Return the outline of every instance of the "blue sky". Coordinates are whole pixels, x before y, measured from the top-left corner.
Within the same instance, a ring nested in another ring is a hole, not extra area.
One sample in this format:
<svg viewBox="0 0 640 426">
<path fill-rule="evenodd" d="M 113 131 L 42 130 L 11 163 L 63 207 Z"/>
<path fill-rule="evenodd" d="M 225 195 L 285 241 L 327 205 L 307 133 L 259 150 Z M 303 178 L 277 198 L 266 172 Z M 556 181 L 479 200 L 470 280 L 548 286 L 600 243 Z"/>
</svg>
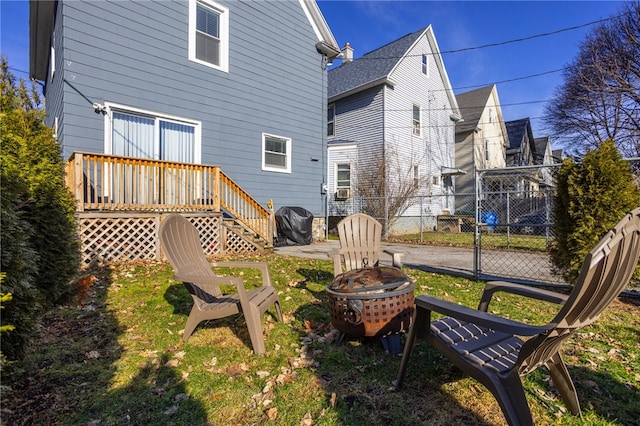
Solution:
<svg viewBox="0 0 640 426">
<path fill-rule="evenodd" d="M 458 50 L 519 39 L 560 30 L 607 18 L 619 12 L 624 3 L 615 1 L 396 1 L 355 1 L 321 0 L 318 4 L 339 45 L 343 47 L 347 41 L 351 44 L 356 58 L 383 45 L 414 31 L 432 25 L 441 52 Z M 579 44 L 594 26 L 588 26 L 543 37 L 491 47 L 443 54 L 443 58 L 454 92 L 460 93 L 492 83 L 498 83 L 498 90 L 506 121 L 530 116 L 536 137 L 548 135 L 542 124 L 544 102 L 552 98 L 555 88 L 562 83 L 562 72 L 548 73 L 565 67 L 576 57 Z M 0 0 L 0 46 L 3 53 L 8 56 L 11 69 L 17 77 L 28 78 L 28 0 Z M 508 81 L 542 73 L 547 73 L 539 77 Z"/>
<path fill-rule="evenodd" d="M 452 51 L 524 38 L 535 35 L 549 33 L 610 17 L 618 13 L 624 3 L 612 1 L 402 1 L 338 1 L 328 0 L 317 2 L 340 47 L 349 42 L 356 58 L 407 34 L 431 24 L 441 52 Z M 557 72 L 510 82 L 505 81 L 565 68 L 576 56 L 579 44 L 594 25 L 547 36 L 497 46 L 443 54 L 443 59 L 454 93 L 461 93 L 496 82 L 506 121 L 530 117 L 535 137 L 550 135 L 543 126 L 544 102 L 552 98 L 555 88 L 563 83 L 562 72 Z"/>
</svg>

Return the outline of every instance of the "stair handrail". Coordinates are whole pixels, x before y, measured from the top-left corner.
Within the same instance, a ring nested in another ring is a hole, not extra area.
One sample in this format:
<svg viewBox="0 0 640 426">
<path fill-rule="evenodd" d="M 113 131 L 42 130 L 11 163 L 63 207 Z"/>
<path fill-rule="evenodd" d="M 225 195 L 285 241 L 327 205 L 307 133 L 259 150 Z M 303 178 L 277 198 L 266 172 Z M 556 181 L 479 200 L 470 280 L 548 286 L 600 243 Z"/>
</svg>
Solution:
<svg viewBox="0 0 640 426">
<path fill-rule="evenodd" d="M 268 245 L 272 246 L 273 242 L 275 227 L 275 218 L 273 210 L 265 208 L 246 191 L 233 181 L 230 177 L 219 169 L 219 178 L 215 180 L 220 183 L 219 189 L 220 199 L 220 206 L 244 225 L 253 231 L 267 241 Z"/>
</svg>

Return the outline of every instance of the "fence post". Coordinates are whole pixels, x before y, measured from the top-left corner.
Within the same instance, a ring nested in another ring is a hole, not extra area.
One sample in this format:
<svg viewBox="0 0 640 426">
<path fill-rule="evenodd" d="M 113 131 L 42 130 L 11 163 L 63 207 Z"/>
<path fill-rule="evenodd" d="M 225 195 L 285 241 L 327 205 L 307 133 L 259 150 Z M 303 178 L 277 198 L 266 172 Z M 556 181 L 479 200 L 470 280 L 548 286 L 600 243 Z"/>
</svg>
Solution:
<svg viewBox="0 0 640 426">
<path fill-rule="evenodd" d="M 424 196 L 420 196 L 420 241 L 422 244 L 423 240 L 423 216 L 424 206 L 423 208 L 424 200 Z"/>
<path fill-rule="evenodd" d="M 389 208 L 388 210 L 389 204 L 389 195 L 385 193 L 384 204 L 384 223 L 383 236 L 384 240 L 387 240 L 388 236 L 389 224 Z"/>
<path fill-rule="evenodd" d="M 481 187 L 482 182 L 481 180 L 480 173 L 476 169 L 475 174 L 475 210 L 474 243 L 474 251 L 473 268 L 474 278 L 478 281 L 480 274 L 480 246 L 481 242 L 480 240 L 481 236 L 480 227 L 480 207 L 481 199 L 480 201 Z"/>
<path fill-rule="evenodd" d="M 506 199 L 507 201 L 506 206 L 507 224 L 511 223 L 510 202 L 510 192 L 506 192 Z M 511 236 L 511 226 L 507 226 L 507 248 L 510 248 Z"/>
</svg>

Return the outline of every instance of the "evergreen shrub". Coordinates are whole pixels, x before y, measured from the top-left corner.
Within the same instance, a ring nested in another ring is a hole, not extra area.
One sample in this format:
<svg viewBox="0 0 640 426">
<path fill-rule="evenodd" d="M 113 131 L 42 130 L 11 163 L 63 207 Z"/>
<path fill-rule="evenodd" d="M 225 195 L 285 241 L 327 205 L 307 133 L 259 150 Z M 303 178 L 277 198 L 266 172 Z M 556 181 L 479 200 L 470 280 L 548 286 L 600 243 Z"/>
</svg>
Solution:
<svg viewBox="0 0 640 426">
<path fill-rule="evenodd" d="M 53 135 L 53 130 L 44 124 L 45 113 L 41 106 L 39 94 L 32 85 L 29 90 L 22 79 L 18 84 L 8 69 L 8 60 L 2 56 L 0 64 L 1 77 L 0 120 L 0 188 L 2 220 L 0 224 L 0 235 L 2 249 L 0 271 L 6 275 L 0 284 L 0 293 L 10 293 L 12 298 L 3 305 L 2 325 L 11 324 L 16 328 L 2 338 L 2 351 L 9 361 L 20 359 L 32 337 L 37 334 L 40 316 L 43 310 L 65 300 L 74 289 L 70 284 L 77 274 L 80 264 L 80 246 L 76 231 L 75 203 L 72 195 L 65 185 L 64 165 L 60 145 Z"/>
<path fill-rule="evenodd" d="M 570 159 L 565 160 L 557 175 L 557 191 L 554 204 L 556 242 L 550 253 L 555 271 L 559 273 L 570 283 L 574 283 L 578 276 L 580 268 L 585 256 L 606 233 L 627 213 L 640 205 L 640 189 L 636 186 L 632 169 L 627 161 L 623 159 L 613 141 L 606 141 L 598 149 L 587 152 L 581 162 L 577 163 Z"/>
</svg>

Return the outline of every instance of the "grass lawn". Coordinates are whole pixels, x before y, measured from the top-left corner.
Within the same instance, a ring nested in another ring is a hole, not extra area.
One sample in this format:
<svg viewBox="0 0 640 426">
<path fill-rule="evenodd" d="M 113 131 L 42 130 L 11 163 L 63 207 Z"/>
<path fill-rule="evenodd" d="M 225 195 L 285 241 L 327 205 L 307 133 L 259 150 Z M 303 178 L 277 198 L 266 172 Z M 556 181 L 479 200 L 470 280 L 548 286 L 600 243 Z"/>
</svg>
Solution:
<svg viewBox="0 0 640 426">
<path fill-rule="evenodd" d="M 553 241 L 553 237 L 547 237 L 544 235 L 525 235 L 513 233 L 508 234 L 505 232 L 489 232 L 483 231 L 481 238 L 481 245 L 483 249 L 508 250 L 520 250 L 546 252 L 549 246 Z M 393 235 L 389 237 L 388 242 L 419 244 L 442 246 L 474 248 L 474 234 L 471 232 L 451 233 L 445 232 L 425 232 L 421 235 L 417 234 Z"/>
<path fill-rule="evenodd" d="M 488 391 L 474 381 L 464 377 L 422 340 L 414 349 L 403 391 L 395 391 L 391 386 L 401 358 L 385 354 L 379 341 L 348 338 L 339 345 L 333 343 L 336 333 L 329 323 L 325 289 L 332 279 L 332 262 L 272 255 L 243 259 L 267 261 L 285 313 L 285 322 L 276 322 L 274 314 L 263 317 L 267 353 L 262 356 L 253 355 L 243 316 L 201 324 L 185 344 L 180 339 L 192 301 L 183 285 L 172 280 L 172 269 L 167 263 L 143 262 L 114 265 L 90 271 L 96 278 L 86 297 L 78 305 L 56 308 L 45 316 L 42 337 L 29 353 L 25 377 L 13 383 L 2 382 L 12 390 L 2 392 L 2 424 L 125 425 L 161 424 L 224 425 L 268 424 L 279 425 L 482 425 L 505 424 L 497 403 Z M 525 386 L 536 424 L 573 425 L 636 425 L 640 414 L 640 306 L 617 300 L 595 325 L 580 331 L 563 350 L 583 408 L 582 419 L 568 414 L 542 369 L 526 378 Z M 404 269 L 416 282 L 416 294 L 427 293 L 475 307 L 483 284 L 462 278 Z M 543 323 L 554 315 L 557 306 L 502 295 L 491 311 L 530 323 Z M 235 271 L 250 285 L 260 285 L 259 276 L 252 270 Z"/>
</svg>

